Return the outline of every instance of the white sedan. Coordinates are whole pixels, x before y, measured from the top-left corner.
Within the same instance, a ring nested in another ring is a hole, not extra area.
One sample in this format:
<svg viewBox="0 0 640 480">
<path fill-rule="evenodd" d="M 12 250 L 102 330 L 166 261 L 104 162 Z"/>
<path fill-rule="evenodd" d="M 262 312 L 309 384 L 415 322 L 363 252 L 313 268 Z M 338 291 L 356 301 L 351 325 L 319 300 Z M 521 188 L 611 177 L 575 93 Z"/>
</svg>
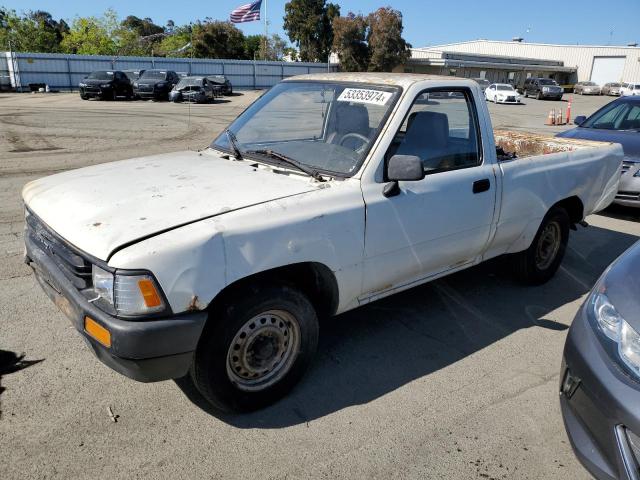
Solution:
<svg viewBox="0 0 640 480">
<path fill-rule="evenodd" d="M 521 103 L 521 95 L 509 84 L 493 83 L 485 91 L 485 96 L 488 101 L 492 101 L 496 103 L 511 103 L 516 104 Z"/>
</svg>

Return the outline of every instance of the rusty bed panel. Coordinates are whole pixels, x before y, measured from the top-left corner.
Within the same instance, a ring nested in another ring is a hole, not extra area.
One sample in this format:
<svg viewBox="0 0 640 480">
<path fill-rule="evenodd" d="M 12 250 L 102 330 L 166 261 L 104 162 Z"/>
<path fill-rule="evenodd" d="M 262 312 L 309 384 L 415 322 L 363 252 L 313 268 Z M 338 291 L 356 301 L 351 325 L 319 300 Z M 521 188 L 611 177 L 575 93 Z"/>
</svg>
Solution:
<svg viewBox="0 0 640 480">
<path fill-rule="evenodd" d="M 611 143 L 594 141 L 552 137 L 545 135 L 503 130 L 495 130 L 494 135 L 496 146 L 501 148 L 506 152 L 515 153 L 518 158 L 523 158 L 540 155 L 545 155 L 554 153 L 574 151 L 579 149 L 601 147 Z"/>
</svg>

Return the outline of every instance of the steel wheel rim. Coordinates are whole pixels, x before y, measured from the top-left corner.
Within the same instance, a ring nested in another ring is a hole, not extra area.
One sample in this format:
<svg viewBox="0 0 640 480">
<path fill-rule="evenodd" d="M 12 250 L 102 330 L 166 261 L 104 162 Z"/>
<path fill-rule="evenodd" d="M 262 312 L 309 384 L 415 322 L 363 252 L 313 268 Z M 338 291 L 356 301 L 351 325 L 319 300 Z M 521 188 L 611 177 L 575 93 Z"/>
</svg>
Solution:
<svg viewBox="0 0 640 480">
<path fill-rule="evenodd" d="M 536 252 L 536 265 L 538 269 L 543 270 L 547 269 L 552 264 L 556 257 L 560 248 L 562 235 L 560 225 L 556 222 L 550 222 L 545 227 L 542 232 L 538 241 Z"/>
<path fill-rule="evenodd" d="M 229 347 L 227 358 L 227 373 L 230 380 L 241 390 L 254 392 L 266 389 L 281 380 L 290 370 L 300 350 L 300 329 L 297 319 L 291 313 L 281 310 L 271 310 L 259 314 L 251 318 L 239 329 Z"/>
</svg>

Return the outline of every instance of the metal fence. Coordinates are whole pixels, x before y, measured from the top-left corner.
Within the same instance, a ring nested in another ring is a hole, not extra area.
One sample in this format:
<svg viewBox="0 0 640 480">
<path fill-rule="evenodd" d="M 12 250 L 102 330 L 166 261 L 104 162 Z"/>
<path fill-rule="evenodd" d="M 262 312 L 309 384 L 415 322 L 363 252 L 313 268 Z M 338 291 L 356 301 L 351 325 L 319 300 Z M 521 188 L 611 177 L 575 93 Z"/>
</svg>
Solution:
<svg viewBox="0 0 640 480">
<path fill-rule="evenodd" d="M 3 82 L 20 91 L 29 90 L 29 84 L 44 83 L 53 89 L 70 90 L 77 89 L 79 82 L 87 75 L 96 70 L 162 69 L 173 70 L 181 74 L 198 75 L 225 75 L 231 82 L 234 88 L 245 89 L 269 88 L 285 78 L 301 74 L 325 72 L 329 70 L 335 70 L 335 66 L 322 63 L 280 62 L 237 60 L 148 57 L 121 57 L 9 52 L 0 52 L 0 88 Z"/>
</svg>

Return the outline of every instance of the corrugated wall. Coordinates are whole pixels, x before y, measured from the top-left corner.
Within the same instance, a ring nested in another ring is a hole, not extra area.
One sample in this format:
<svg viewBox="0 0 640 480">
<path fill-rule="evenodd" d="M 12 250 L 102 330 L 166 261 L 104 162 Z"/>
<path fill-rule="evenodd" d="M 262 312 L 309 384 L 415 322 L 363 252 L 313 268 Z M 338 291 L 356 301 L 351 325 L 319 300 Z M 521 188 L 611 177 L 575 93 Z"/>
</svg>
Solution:
<svg viewBox="0 0 640 480">
<path fill-rule="evenodd" d="M 590 80 L 594 57 L 602 56 L 606 57 L 619 56 L 627 57 L 623 73 L 623 78 L 611 80 L 624 81 L 640 81 L 640 48 L 634 47 L 595 46 L 577 45 L 553 45 L 513 42 L 479 40 L 429 47 L 437 50 L 492 55 L 523 57 L 563 61 L 566 67 L 576 67 L 578 71 L 578 81 Z"/>
<path fill-rule="evenodd" d="M 284 78 L 301 74 L 326 72 L 328 68 L 327 64 L 315 63 L 302 63 L 207 59 L 170 58 L 148 57 L 127 57 L 91 56 L 56 54 L 14 53 L 13 56 L 18 78 L 18 84 L 26 89 L 30 83 L 44 83 L 55 89 L 76 89 L 80 81 L 92 71 L 105 70 L 148 69 L 154 68 L 165 69 L 195 75 L 225 75 L 231 82 L 235 88 L 266 88 L 274 85 Z M 0 77 L 2 73 L 2 58 L 5 58 L 5 70 L 7 54 L 0 51 Z"/>
</svg>

